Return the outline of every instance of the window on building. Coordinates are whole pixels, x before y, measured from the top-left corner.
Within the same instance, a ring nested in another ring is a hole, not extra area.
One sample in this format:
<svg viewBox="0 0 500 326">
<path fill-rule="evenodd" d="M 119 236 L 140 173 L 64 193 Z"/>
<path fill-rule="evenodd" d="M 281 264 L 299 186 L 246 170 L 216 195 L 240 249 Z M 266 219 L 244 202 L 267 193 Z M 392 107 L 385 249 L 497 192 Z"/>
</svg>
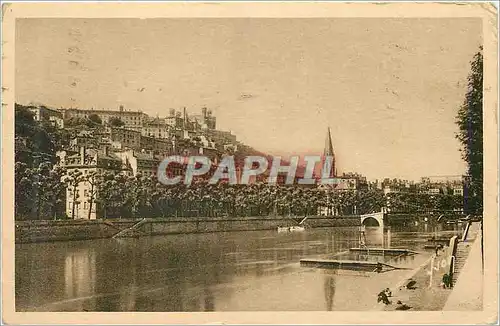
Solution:
<svg viewBox="0 0 500 326">
<path fill-rule="evenodd" d="M 83 204 L 84 204 L 83 207 L 85 209 L 87 209 L 87 203 L 88 205 L 87 201 L 84 201 Z"/>
</svg>

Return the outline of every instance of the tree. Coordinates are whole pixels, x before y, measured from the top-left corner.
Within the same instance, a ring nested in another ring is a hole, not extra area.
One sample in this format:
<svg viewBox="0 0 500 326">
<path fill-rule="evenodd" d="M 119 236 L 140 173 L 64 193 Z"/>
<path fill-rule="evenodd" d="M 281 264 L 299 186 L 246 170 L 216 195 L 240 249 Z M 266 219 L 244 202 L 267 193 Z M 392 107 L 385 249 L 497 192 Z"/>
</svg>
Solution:
<svg viewBox="0 0 500 326">
<path fill-rule="evenodd" d="M 22 219 L 27 218 L 30 216 L 33 204 L 32 199 L 34 195 L 33 192 L 33 173 L 32 169 L 28 168 L 28 164 L 21 162 L 16 162 L 15 167 L 15 219 Z"/>
<path fill-rule="evenodd" d="M 121 127 L 125 125 L 125 124 L 120 118 L 116 117 L 111 117 L 108 122 L 110 126 L 115 127 Z"/>
<path fill-rule="evenodd" d="M 468 88 L 464 102 L 459 109 L 456 119 L 459 130 L 455 137 L 460 141 L 462 146 L 461 151 L 462 157 L 466 162 L 468 166 L 468 177 L 466 191 L 464 192 L 465 200 L 464 212 L 482 214 L 483 202 L 483 63 L 482 46 L 479 52 L 476 53 L 471 64 L 471 71 L 468 77 Z"/>
<path fill-rule="evenodd" d="M 90 188 L 88 194 L 89 200 L 89 204 L 88 219 L 91 220 L 92 208 L 97 195 L 98 190 L 100 185 L 103 181 L 103 177 L 102 174 L 97 171 L 94 170 L 87 174 L 84 178 L 84 182 L 87 182 L 90 186 Z"/>
<path fill-rule="evenodd" d="M 79 194 L 78 188 L 80 184 L 80 183 L 85 181 L 85 177 L 81 171 L 77 170 L 74 170 L 68 173 L 68 175 L 64 178 L 64 182 L 67 184 L 70 189 L 70 194 L 72 197 L 72 209 L 71 218 L 74 219 L 75 217 L 75 209 L 77 204 L 79 203 L 78 198 L 80 197 Z"/>
<path fill-rule="evenodd" d="M 52 125 L 40 122 L 34 120 L 34 114 L 30 111 L 30 107 L 15 104 L 15 155 L 16 161 L 25 163 L 30 167 L 38 167 L 40 163 L 47 162 L 55 163 L 55 152 L 60 149 L 62 145 L 59 131 Z"/>
<path fill-rule="evenodd" d="M 103 218 L 121 216 L 130 212 L 130 207 L 128 199 L 128 192 L 130 191 L 127 187 L 126 182 L 128 178 L 127 176 L 121 174 L 117 174 L 113 172 L 107 172 L 103 177 L 103 181 L 99 186 L 98 191 L 99 195 L 97 201 L 103 210 Z"/>
<path fill-rule="evenodd" d="M 53 166 L 48 175 L 45 181 L 45 188 L 43 194 L 45 200 L 48 206 L 48 216 L 53 216 L 55 220 L 59 216 L 65 216 L 65 203 L 66 195 L 65 193 L 67 189 L 66 184 L 62 180 L 66 172 L 65 168 L 58 166 Z"/>
<path fill-rule="evenodd" d="M 49 216 L 53 216 L 54 220 L 59 213 L 61 213 L 61 205 L 65 197 L 64 193 L 66 190 L 66 185 L 61 181 L 65 172 L 64 168 L 57 166 L 53 166 L 49 163 L 41 163 L 38 168 L 34 169 L 32 186 L 34 189 L 34 196 L 37 200 L 36 211 L 36 219 L 45 219 Z"/>
<path fill-rule="evenodd" d="M 113 191 L 114 173 L 107 172 L 102 175 L 102 180 L 99 185 L 97 190 L 99 194 L 99 196 L 93 200 L 98 206 L 99 211 L 102 211 L 103 217 L 105 220 L 108 216 L 108 208 L 110 207 Z"/>
<path fill-rule="evenodd" d="M 97 114 L 93 113 L 88 116 L 88 120 L 94 123 L 94 124 L 98 124 L 100 125 L 102 124 L 102 120 L 101 119 Z"/>
</svg>

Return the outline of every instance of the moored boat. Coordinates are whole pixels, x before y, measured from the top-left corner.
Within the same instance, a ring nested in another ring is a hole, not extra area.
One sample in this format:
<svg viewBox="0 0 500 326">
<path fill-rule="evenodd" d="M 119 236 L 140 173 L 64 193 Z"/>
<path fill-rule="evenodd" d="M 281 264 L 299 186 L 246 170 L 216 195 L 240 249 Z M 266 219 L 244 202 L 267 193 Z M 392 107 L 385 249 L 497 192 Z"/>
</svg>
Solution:
<svg viewBox="0 0 500 326">
<path fill-rule="evenodd" d="M 300 232 L 305 231 L 305 228 L 301 226 L 292 226 L 290 227 L 278 227 L 278 231 L 279 233 L 286 232 Z"/>
</svg>

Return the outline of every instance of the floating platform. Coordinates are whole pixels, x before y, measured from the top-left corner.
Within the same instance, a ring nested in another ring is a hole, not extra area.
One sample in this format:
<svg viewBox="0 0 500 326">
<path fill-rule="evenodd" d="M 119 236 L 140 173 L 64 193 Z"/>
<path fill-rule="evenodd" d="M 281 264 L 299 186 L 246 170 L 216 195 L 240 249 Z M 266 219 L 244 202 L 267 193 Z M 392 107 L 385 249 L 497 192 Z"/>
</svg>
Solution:
<svg viewBox="0 0 500 326">
<path fill-rule="evenodd" d="M 359 271 L 382 272 L 390 270 L 401 269 L 384 263 L 376 262 L 361 261 L 341 260 L 314 259 L 313 259 L 300 259 L 300 266 L 320 268 L 335 269 L 352 270 Z"/>
<path fill-rule="evenodd" d="M 451 236 L 450 238 L 432 238 L 426 240 L 429 242 L 433 242 L 444 243 L 448 244 L 450 241 Z"/>
<path fill-rule="evenodd" d="M 389 248 L 350 248 L 349 251 L 352 252 L 360 253 L 364 254 L 385 255 L 412 255 L 418 253 L 407 249 Z"/>
<path fill-rule="evenodd" d="M 433 249 L 440 248 L 438 245 L 424 245 L 424 249 Z"/>
</svg>

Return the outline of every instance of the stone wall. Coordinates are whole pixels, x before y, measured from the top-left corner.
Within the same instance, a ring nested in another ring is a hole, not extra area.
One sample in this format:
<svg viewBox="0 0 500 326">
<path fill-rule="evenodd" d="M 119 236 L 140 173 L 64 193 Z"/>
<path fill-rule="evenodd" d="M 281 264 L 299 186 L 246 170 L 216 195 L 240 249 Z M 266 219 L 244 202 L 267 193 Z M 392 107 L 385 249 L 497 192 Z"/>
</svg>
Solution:
<svg viewBox="0 0 500 326">
<path fill-rule="evenodd" d="M 141 220 L 143 219 L 101 220 L 75 220 L 53 221 L 20 221 L 16 222 L 15 238 L 17 243 L 56 241 L 86 240 L 112 237 L 121 231 L 131 227 L 140 221 L 142 221 L 135 230 L 139 232 L 131 232 L 135 236 L 140 235 L 144 236 L 191 233 L 223 232 L 244 231 L 269 230 L 296 225 L 303 218 L 249 217 L 223 218 L 218 219 L 208 218 L 164 218 Z M 304 225 L 311 228 L 324 227 L 351 227 L 360 225 L 360 218 L 355 216 L 342 218 L 314 217 L 308 218 Z"/>
</svg>

